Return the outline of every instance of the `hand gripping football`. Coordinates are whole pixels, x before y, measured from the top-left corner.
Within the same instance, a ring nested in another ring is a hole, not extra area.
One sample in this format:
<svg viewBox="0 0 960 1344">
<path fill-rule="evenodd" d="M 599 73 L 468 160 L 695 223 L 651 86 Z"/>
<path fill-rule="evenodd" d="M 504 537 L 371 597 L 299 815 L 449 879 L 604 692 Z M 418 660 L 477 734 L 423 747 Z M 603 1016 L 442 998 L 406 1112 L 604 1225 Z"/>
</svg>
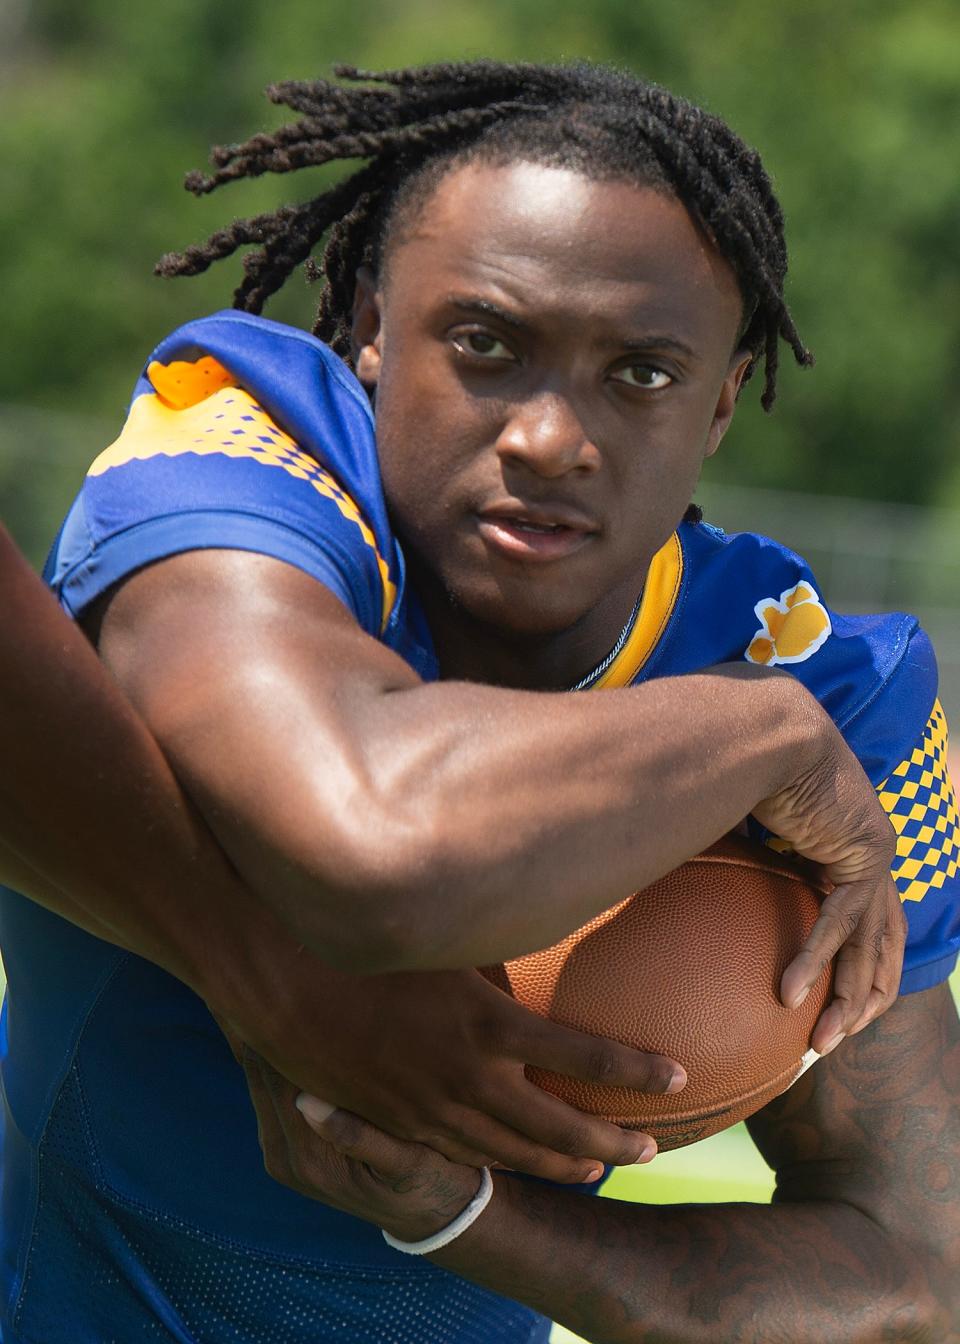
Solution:
<svg viewBox="0 0 960 1344">
<path fill-rule="evenodd" d="M 830 993 L 833 968 L 827 967 L 801 1007 L 787 1010 L 777 997 L 780 978 L 813 926 L 826 890 L 789 860 L 745 839 L 730 835 L 699 856 L 600 915 L 553 947 L 484 970 L 485 976 L 531 1010 L 569 1026 L 677 1059 L 688 1072 L 688 1085 L 678 1094 L 661 1095 L 590 1084 L 530 1067 L 529 1076 L 547 1090 L 575 1106 L 626 1127 L 652 1133 L 662 1151 L 690 1144 L 742 1120 L 789 1087 L 809 1062 L 810 1036 Z"/>
</svg>

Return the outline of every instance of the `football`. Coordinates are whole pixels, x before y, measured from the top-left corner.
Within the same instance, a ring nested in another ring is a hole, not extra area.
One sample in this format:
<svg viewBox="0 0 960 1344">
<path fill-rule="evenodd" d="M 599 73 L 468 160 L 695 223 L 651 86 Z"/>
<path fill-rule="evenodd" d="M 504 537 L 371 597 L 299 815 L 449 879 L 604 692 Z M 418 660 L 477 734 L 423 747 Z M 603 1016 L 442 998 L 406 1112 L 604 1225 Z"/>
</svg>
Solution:
<svg viewBox="0 0 960 1344">
<path fill-rule="evenodd" d="M 816 1056 L 809 1053 L 811 1032 L 830 994 L 833 968 L 827 967 L 801 1007 L 785 1009 L 778 996 L 780 977 L 813 926 L 829 887 L 770 849 L 730 835 L 694 859 L 600 915 L 553 947 L 484 970 L 485 976 L 531 1010 L 570 1026 L 678 1060 L 688 1072 L 687 1086 L 678 1094 L 662 1095 L 591 1084 L 532 1068 L 528 1075 L 547 1090 L 584 1111 L 653 1135 L 662 1151 L 693 1143 L 742 1120 L 789 1087 Z"/>
</svg>

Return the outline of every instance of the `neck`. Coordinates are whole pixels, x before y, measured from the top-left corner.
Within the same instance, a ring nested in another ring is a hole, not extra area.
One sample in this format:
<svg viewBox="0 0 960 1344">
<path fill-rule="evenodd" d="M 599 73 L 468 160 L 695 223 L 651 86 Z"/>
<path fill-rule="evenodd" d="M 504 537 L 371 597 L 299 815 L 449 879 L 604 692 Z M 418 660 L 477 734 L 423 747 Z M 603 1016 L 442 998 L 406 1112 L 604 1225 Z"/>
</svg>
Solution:
<svg viewBox="0 0 960 1344">
<path fill-rule="evenodd" d="M 571 626 L 556 632 L 524 632 L 493 626 L 474 617 L 431 577 L 419 572 L 415 574 L 415 584 L 432 636 L 442 679 L 470 681 L 519 689 L 542 690 L 569 690 L 592 671 L 610 653 L 632 615 L 642 583 L 639 579 L 621 587 Z"/>
</svg>

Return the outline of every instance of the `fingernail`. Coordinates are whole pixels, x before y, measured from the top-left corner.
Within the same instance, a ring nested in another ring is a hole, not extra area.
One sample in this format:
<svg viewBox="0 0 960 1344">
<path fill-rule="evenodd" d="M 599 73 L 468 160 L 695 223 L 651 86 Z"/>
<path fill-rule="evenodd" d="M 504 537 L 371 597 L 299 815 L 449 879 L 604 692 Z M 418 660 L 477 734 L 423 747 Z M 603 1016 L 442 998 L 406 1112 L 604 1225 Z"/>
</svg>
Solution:
<svg viewBox="0 0 960 1344">
<path fill-rule="evenodd" d="M 790 1006 L 794 1009 L 798 1008 L 804 1003 L 810 992 L 810 987 L 808 986 L 801 990 L 799 994 L 794 998 Z"/>
<path fill-rule="evenodd" d="M 604 1167 L 602 1166 L 591 1168 L 585 1179 L 585 1183 L 593 1183 L 600 1179 L 604 1174 Z"/>
<path fill-rule="evenodd" d="M 687 1085 L 687 1075 L 684 1069 L 678 1066 L 673 1073 L 667 1086 L 666 1091 L 668 1094 L 677 1092 Z"/>
<path fill-rule="evenodd" d="M 841 1032 L 835 1035 L 822 1049 L 819 1053 L 823 1056 L 828 1054 L 834 1050 L 845 1038 L 845 1033 Z"/>
<path fill-rule="evenodd" d="M 297 1108 L 312 1127 L 321 1127 L 326 1119 L 332 1114 L 336 1107 L 307 1093 L 300 1093 L 297 1097 L 295 1103 Z"/>
<path fill-rule="evenodd" d="M 640 1154 L 635 1160 L 634 1164 L 642 1164 L 651 1161 L 656 1155 L 658 1150 L 655 1142 L 651 1139 L 644 1146 Z"/>
</svg>

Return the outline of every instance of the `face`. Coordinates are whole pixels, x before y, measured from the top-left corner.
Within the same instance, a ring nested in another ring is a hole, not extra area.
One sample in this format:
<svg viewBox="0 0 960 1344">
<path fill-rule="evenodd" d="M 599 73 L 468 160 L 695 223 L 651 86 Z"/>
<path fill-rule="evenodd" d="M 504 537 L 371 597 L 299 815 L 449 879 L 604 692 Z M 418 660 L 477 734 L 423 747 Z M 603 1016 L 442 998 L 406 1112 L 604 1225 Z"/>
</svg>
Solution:
<svg viewBox="0 0 960 1344">
<path fill-rule="evenodd" d="M 375 395 L 378 440 L 386 494 L 397 530 L 418 573 L 454 599 L 451 605 L 490 630 L 553 638 L 573 630 L 583 648 L 615 638 L 642 587 L 650 560 L 678 524 L 690 500 L 705 456 L 714 453 L 729 422 L 748 356 L 735 348 L 742 303 L 733 272 L 674 198 L 625 182 L 595 182 L 573 171 L 527 163 L 499 166 L 477 163 L 450 170 L 416 214 L 389 241 L 382 275 L 359 278 L 354 331 L 358 376 Z"/>
</svg>

